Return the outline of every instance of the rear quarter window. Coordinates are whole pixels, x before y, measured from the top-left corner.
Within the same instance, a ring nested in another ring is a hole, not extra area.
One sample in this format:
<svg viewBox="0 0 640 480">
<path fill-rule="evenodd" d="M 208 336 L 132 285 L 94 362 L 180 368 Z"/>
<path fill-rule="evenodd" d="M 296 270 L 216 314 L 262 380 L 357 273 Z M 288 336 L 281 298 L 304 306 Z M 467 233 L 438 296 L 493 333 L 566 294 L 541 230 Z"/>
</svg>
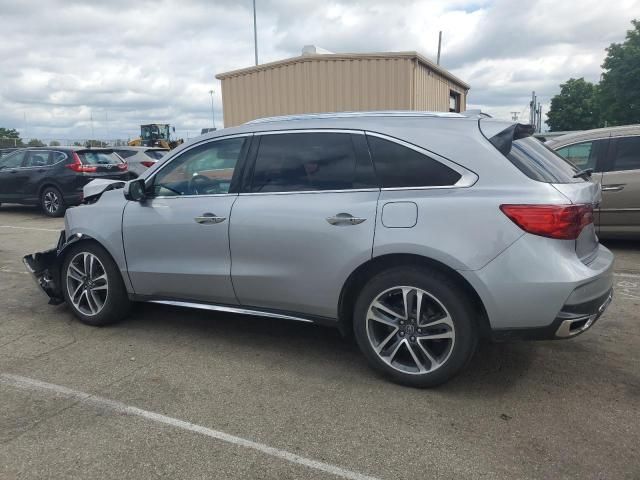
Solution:
<svg viewBox="0 0 640 480">
<path fill-rule="evenodd" d="M 117 164 L 123 162 L 116 154 L 110 151 L 84 151 L 82 152 L 78 152 L 78 155 L 82 163 L 86 165 L 94 165 Z"/>
<path fill-rule="evenodd" d="M 506 155 L 509 161 L 528 177 L 534 180 L 547 183 L 580 183 L 586 181 L 582 178 L 574 178 L 574 175 L 578 172 L 578 168 L 538 140 L 532 137 L 525 137 L 514 141 L 510 152 Z"/>
</svg>

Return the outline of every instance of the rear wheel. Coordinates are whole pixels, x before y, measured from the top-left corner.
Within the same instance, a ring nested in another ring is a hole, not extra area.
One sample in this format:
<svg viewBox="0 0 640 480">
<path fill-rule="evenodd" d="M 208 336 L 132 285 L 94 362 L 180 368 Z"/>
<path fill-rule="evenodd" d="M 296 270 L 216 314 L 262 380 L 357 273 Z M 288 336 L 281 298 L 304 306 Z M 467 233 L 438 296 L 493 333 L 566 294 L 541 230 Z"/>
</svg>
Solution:
<svg viewBox="0 0 640 480">
<path fill-rule="evenodd" d="M 100 326 L 117 322 L 126 316 L 130 308 L 130 302 L 118 267 L 103 247 L 95 243 L 83 242 L 72 247 L 66 255 L 62 270 L 62 289 L 67 303 L 79 319 L 84 323 L 94 326 Z"/>
<path fill-rule="evenodd" d="M 373 367 L 397 383 L 415 387 L 432 387 L 447 381 L 458 373 L 469 361 L 475 351 L 478 336 L 473 307 L 462 290 L 448 277 L 438 272 L 405 267 L 399 267 L 381 273 L 372 278 L 361 291 L 354 310 L 354 332 L 360 348 Z"/>
<path fill-rule="evenodd" d="M 59 190 L 54 187 L 45 187 L 41 194 L 41 207 L 46 215 L 52 217 L 60 217 L 64 215 L 66 208 L 63 198 Z"/>
</svg>

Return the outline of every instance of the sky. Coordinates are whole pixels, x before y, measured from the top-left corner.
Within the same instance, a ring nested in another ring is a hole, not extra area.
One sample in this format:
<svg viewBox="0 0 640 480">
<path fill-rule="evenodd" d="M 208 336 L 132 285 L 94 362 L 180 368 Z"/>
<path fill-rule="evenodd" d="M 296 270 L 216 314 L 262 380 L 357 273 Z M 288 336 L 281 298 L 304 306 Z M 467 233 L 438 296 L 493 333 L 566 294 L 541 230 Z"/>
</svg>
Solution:
<svg viewBox="0 0 640 480">
<path fill-rule="evenodd" d="M 201 128 L 212 126 L 210 90 L 214 89 L 214 110 L 217 127 L 222 126 L 222 105 L 219 82 L 214 74 L 254 65 L 252 0 L 99 0 L 0 0 L 0 127 L 18 129 L 25 138 L 56 139 L 127 139 L 139 135 L 139 124 L 159 122 L 175 125 L 177 135 L 186 138 L 198 135 Z M 515 110 L 526 120 L 531 91 L 535 89 L 546 113 L 551 96 L 559 92 L 559 84 L 572 77 L 598 81 L 606 47 L 613 42 L 622 42 L 633 18 L 640 18 L 640 0 L 424 0 L 420 1 L 400 0 L 256 0 L 257 11 L 259 63 L 269 62 L 299 55 L 304 45 L 313 44 L 333 52 L 417 51 L 434 60 L 437 50 L 438 31 L 443 30 L 441 65 L 471 85 L 467 108 L 480 108 L 498 118 L 509 118 Z"/>
</svg>

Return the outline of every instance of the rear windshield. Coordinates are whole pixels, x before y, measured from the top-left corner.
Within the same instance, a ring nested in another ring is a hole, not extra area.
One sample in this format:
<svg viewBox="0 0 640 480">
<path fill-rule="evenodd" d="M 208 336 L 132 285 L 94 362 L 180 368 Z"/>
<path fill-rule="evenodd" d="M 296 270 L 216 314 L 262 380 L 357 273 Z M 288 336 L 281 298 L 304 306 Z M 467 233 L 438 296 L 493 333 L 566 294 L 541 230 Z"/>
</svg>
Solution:
<svg viewBox="0 0 640 480">
<path fill-rule="evenodd" d="M 507 158 L 521 171 L 531 179 L 547 183 L 569 183 L 584 182 L 585 180 L 581 178 L 573 178 L 578 170 L 573 164 L 563 158 L 534 137 L 526 137 L 513 141 L 511 151 L 507 154 Z"/>
<path fill-rule="evenodd" d="M 112 151 L 82 151 L 77 153 L 82 163 L 86 165 L 93 165 L 116 164 L 120 163 L 123 161 Z"/>
<path fill-rule="evenodd" d="M 155 160 L 159 160 L 160 159 L 165 155 L 166 155 L 167 151 L 159 150 L 147 150 L 145 153 L 147 156 Z"/>
</svg>

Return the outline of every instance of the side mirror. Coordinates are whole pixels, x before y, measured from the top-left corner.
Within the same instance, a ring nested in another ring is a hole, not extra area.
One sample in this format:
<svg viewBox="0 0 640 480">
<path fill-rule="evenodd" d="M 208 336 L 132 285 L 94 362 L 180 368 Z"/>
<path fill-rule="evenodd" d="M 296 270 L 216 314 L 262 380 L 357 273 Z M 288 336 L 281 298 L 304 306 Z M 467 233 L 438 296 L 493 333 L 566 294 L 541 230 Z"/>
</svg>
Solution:
<svg viewBox="0 0 640 480">
<path fill-rule="evenodd" d="M 127 200 L 139 202 L 143 201 L 146 197 L 146 189 L 144 179 L 137 179 L 129 181 L 125 184 L 124 189 L 124 195 Z"/>
</svg>

